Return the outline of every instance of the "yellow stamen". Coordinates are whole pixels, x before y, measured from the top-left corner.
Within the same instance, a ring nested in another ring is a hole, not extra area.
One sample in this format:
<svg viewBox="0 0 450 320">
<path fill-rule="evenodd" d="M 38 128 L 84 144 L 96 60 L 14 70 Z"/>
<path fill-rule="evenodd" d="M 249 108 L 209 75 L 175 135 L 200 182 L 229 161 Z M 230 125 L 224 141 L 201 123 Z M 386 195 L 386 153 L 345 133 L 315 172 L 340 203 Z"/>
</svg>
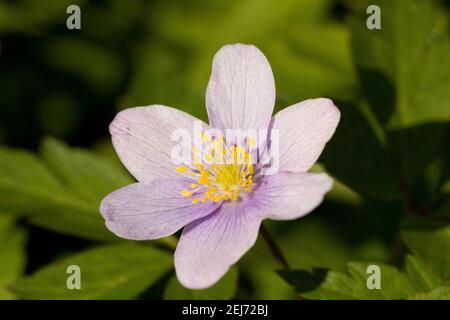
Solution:
<svg viewBox="0 0 450 320">
<path fill-rule="evenodd" d="M 193 204 L 210 201 L 214 202 L 227 201 L 237 201 L 243 192 L 249 192 L 253 183 L 254 166 L 251 161 L 251 156 L 250 151 L 255 144 L 253 139 L 247 138 L 247 146 L 234 145 L 229 147 L 225 144 L 224 138 L 220 135 L 215 139 L 201 131 L 201 139 L 207 143 L 205 158 L 208 162 L 206 163 L 199 162 L 194 164 L 196 168 L 195 172 L 183 166 L 176 168 L 176 172 L 185 173 L 195 178 L 197 182 L 188 184 L 192 190 L 184 190 L 180 193 L 186 197 L 191 197 L 194 193 L 199 194 L 204 194 L 199 198 L 194 198 L 191 200 Z M 199 153 L 194 147 L 192 152 L 196 157 Z"/>
<path fill-rule="evenodd" d="M 176 168 L 176 171 L 180 173 L 184 173 L 188 171 L 188 169 L 184 166 L 180 166 Z"/>
<path fill-rule="evenodd" d="M 193 192 L 187 190 L 183 190 L 181 193 L 183 196 L 188 197 L 192 196 Z"/>
</svg>

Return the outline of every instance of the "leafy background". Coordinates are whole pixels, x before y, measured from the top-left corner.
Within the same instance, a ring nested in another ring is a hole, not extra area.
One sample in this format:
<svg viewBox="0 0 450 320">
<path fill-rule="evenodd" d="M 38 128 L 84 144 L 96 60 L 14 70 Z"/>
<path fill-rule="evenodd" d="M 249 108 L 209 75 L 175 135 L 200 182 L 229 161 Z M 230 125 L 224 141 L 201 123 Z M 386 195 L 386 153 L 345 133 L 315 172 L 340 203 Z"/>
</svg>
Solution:
<svg viewBox="0 0 450 320">
<path fill-rule="evenodd" d="M 2 0 L 0 6 L 0 297 L 4 299 L 321 299 L 450 299 L 450 153 L 449 142 L 450 96 L 449 1 L 411 0 L 350 1 L 344 0 L 202 0 L 174 1 Z M 261 238 L 236 266 L 215 286 L 207 290 L 191 291 L 181 287 L 174 275 L 172 254 L 177 242 L 177 236 L 156 241 L 135 243 L 117 238 L 106 229 L 98 210 L 101 199 L 111 191 L 130 183 L 132 179 L 115 156 L 108 134 L 108 125 L 116 113 L 123 108 L 158 103 L 177 107 L 206 120 L 204 94 L 213 55 L 222 45 L 235 42 L 254 43 L 265 53 L 272 65 L 277 85 L 276 110 L 307 98 L 325 96 L 334 99 L 342 113 L 341 123 L 314 170 L 327 171 L 337 181 L 325 201 L 313 214 L 294 222 L 266 222 L 294 270 L 281 270 Z M 68 31 L 65 26 L 68 4 L 78 4 L 82 11 L 82 31 Z M 366 8 L 370 3 L 381 6 L 382 30 L 368 30 L 365 26 Z M 382 270 L 382 290 L 368 290 L 366 286 L 366 267 L 373 262 Z M 68 290 L 66 268 L 72 264 L 80 265 L 82 272 L 82 290 Z"/>
</svg>

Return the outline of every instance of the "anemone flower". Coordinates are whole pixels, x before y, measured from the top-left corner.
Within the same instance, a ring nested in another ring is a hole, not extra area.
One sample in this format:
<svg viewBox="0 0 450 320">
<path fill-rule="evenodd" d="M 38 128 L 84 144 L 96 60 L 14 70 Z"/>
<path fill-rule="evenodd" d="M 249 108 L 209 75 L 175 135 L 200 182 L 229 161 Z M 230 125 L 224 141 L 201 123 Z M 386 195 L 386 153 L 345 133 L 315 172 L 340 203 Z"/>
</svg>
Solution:
<svg viewBox="0 0 450 320">
<path fill-rule="evenodd" d="M 108 229 L 120 237 L 136 240 L 151 240 L 171 235 L 184 227 L 175 252 L 174 261 L 177 276 L 181 284 L 190 289 L 206 288 L 217 282 L 255 243 L 263 219 L 290 220 L 304 216 L 318 206 L 332 186 L 332 179 L 325 174 L 307 172 L 317 160 L 327 142 L 333 134 L 340 119 L 340 113 L 331 100 L 324 98 L 307 100 L 283 109 L 272 117 L 275 100 L 275 88 L 272 70 L 265 56 L 255 46 L 236 44 L 223 46 L 214 57 L 211 75 L 206 93 L 206 106 L 209 119 L 209 125 L 182 111 L 162 105 L 130 108 L 120 112 L 109 126 L 113 144 L 123 164 L 139 182 L 114 191 L 103 200 L 100 209 Z M 223 133 L 229 131 L 266 132 L 259 140 L 250 135 L 238 140 Z M 179 139 L 180 132 L 199 133 L 201 142 L 192 147 L 192 139 Z"/>
</svg>

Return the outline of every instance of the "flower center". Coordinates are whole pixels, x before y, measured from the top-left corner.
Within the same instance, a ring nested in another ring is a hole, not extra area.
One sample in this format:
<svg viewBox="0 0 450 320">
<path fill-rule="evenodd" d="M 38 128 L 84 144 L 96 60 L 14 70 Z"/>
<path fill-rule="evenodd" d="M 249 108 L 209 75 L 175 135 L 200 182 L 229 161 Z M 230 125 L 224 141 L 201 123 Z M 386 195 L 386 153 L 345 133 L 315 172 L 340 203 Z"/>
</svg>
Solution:
<svg viewBox="0 0 450 320">
<path fill-rule="evenodd" d="M 242 192 L 249 191 L 253 183 L 254 165 L 252 164 L 251 149 L 255 143 L 251 139 L 247 139 L 245 146 L 241 146 L 235 145 L 228 147 L 221 136 L 214 139 L 202 132 L 202 140 L 208 143 L 204 157 L 205 161 L 199 161 L 198 155 L 199 153 L 196 148 L 192 148 L 192 153 L 194 157 L 194 165 L 195 169 L 191 170 L 184 166 L 176 167 L 177 172 L 187 174 L 193 181 L 190 185 L 190 189 L 181 191 L 182 195 L 192 199 L 192 203 L 212 201 L 216 202 L 223 201 L 237 201 Z"/>
</svg>

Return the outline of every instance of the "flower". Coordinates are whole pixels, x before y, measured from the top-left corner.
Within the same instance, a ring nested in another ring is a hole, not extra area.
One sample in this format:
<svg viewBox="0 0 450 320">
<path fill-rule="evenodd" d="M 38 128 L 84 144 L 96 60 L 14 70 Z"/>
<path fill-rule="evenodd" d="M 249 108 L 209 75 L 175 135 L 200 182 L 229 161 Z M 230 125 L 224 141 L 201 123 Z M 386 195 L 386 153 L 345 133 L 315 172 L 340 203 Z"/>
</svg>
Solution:
<svg viewBox="0 0 450 320">
<path fill-rule="evenodd" d="M 181 284 L 188 288 L 197 289 L 206 288 L 217 282 L 255 243 L 262 219 L 291 220 L 304 216 L 318 206 L 332 186 L 332 180 L 325 174 L 307 172 L 318 158 L 327 142 L 332 136 L 339 121 L 340 113 L 331 100 L 324 98 L 307 100 L 286 108 L 272 116 L 275 100 L 275 86 L 271 68 L 266 58 L 255 46 L 236 44 L 223 46 L 215 56 L 206 95 L 206 104 L 209 120 L 209 126 L 188 114 L 173 108 L 159 105 L 126 109 L 118 114 L 110 126 L 113 144 L 122 162 L 138 182 L 113 192 L 103 200 L 100 209 L 108 229 L 120 237 L 137 240 L 155 239 L 173 234 L 184 227 L 175 253 L 174 262 L 177 276 Z M 268 135 L 256 142 L 250 135 L 240 142 L 222 134 L 228 130 L 264 130 L 278 133 L 278 141 Z M 201 152 L 185 140 L 180 144 L 174 140 L 174 132 L 193 132 L 200 122 Z M 174 148 L 177 144 L 180 150 L 194 156 L 194 161 L 174 161 Z M 275 165 L 274 161 L 263 162 L 271 151 L 278 151 L 277 171 L 266 174 Z M 207 134 L 209 128 L 219 129 L 217 134 Z"/>
</svg>

